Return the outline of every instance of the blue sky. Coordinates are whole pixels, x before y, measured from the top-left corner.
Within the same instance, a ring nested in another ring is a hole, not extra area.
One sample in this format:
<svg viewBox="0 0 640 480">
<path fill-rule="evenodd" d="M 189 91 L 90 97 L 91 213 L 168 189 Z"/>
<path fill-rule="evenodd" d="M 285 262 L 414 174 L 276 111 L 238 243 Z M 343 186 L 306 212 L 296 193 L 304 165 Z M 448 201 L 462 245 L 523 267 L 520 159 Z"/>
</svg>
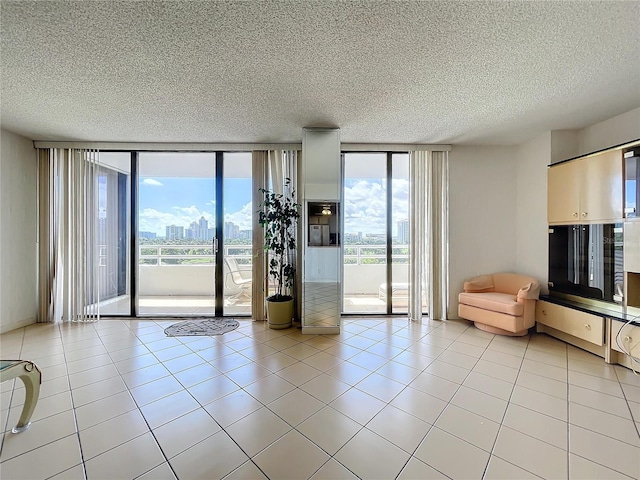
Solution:
<svg viewBox="0 0 640 480">
<path fill-rule="evenodd" d="M 159 178 L 141 177 L 139 188 L 139 230 L 155 232 L 159 236 L 165 236 L 165 226 L 174 224 L 187 228 L 191 222 L 197 222 L 203 215 L 213 228 L 215 201 L 214 181 L 210 178 L 166 177 Z M 385 205 L 386 201 L 386 188 L 382 179 L 371 178 L 345 179 L 345 204 L 343 210 L 346 233 L 358 232 L 380 234 L 386 231 Z M 253 207 L 251 203 L 251 180 L 246 178 L 226 178 L 224 187 L 225 197 L 225 221 L 231 221 L 244 230 L 250 229 Z M 408 218 L 408 181 L 395 179 L 392 183 L 393 221 L 393 234 L 396 235 L 396 221 Z"/>
<path fill-rule="evenodd" d="M 165 236 L 165 226 L 174 224 L 180 226 L 188 227 L 191 222 L 197 222 L 203 215 L 210 223 L 210 227 L 213 226 L 215 206 L 215 193 L 214 180 L 210 178 L 171 178 L 165 177 L 158 179 L 150 177 L 141 177 L 139 188 L 139 212 L 140 230 L 154 232 L 161 236 Z M 224 200 L 226 220 L 234 222 L 242 229 L 251 229 L 251 180 L 240 178 L 226 178 L 224 188 L 225 196 Z"/>
</svg>

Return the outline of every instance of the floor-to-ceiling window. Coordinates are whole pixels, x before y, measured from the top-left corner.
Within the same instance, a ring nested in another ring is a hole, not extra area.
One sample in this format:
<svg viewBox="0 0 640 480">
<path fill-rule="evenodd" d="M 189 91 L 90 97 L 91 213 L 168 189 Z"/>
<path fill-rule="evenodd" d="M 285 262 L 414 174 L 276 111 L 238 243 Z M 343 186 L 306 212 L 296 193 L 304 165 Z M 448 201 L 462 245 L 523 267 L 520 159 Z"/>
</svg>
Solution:
<svg viewBox="0 0 640 480">
<path fill-rule="evenodd" d="M 138 301 L 137 312 L 141 315 L 251 315 L 251 154 L 244 152 L 231 153 L 213 152 L 141 152 L 138 156 Z"/>
<path fill-rule="evenodd" d="M 407 312 L 408 302 L 408 154 L 385 152 L 349 153 L 344 153 L 344 184 L 343 201 L 344 229 L 343 312 L 381 314 Z"/>
</svg>

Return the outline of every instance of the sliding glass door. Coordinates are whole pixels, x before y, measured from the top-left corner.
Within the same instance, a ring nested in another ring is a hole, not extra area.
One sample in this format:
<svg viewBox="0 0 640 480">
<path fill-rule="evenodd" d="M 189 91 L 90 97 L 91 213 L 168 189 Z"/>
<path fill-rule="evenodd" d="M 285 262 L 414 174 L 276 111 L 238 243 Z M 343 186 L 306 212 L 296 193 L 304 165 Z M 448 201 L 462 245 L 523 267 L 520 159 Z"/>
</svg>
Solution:
<svg viewBox="0 0 640 480">
<path fill-rule="evenodd" d="M 251 315 L 252 267 L 252 214 L 253 210 L 252 201 L 252 152 L 224 152 L 223 157 L 223 180 L 222 184 L 223 202 L 223 246 L 224 276 L 223 280 L 224 312 L 230 315 Z"/>
<path fill-rule="evenodd" d="M 408 153 L 369 152 L 365 153 L 344 153 L 344 251 L 343 312 L 379 314 L 405 313 L 408 309 Z"/>
<path fill-rule="evenodd" d="M 129 315 L 131 311 L 130 239 L 130 228 L 131 154 L 127 152 L 100 152 L 99 163 L 95 175 L 97 202 L 97 221 L 95 225 L 95 251 L 97 282 L 88 301 L 99 306 L 100 315 Z"/>
<path fill-rule="evenodd" d="M 138 315 L 234 315 L 251 313 L 251 203 L 251 153 L 141 152 L 138 157 Z M 248 237 L 248 247 L 241 247 Z"/>
</svg>

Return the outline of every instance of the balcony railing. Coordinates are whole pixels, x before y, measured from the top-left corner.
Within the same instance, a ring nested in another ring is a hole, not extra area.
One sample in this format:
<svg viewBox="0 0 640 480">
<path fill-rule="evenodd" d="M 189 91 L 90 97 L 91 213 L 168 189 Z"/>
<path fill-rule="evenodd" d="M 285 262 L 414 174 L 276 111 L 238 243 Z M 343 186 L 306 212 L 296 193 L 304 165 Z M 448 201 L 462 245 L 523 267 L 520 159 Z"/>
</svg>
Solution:
<svg viewBox="0 0 640 480">
<path fill-rule="evenodd" d="M 139 265 L 183 265 L 187 264 L 214 265 L 215 261 L 212 245 L 140 245 L 139 254 Z M 344 245 L 344 265 L 353 265 L 382 264 L 386 263 L 386 247 L 373 245 Z M 251 265 L 253 257 L 251 245 L 223 245 L 224 257 L 234 258 L 239 265 Z M 397 264 L 408 263 L 408 245 L 392 245 L 392 263 Z"/>
<path fill-rule="evenodd" d="M 158 245 L 141 245 L 139 253 L 139 292 L 143 295 L 209 295 L 214 289 L 214 272 L 215 260 L 211 245 L 176 245 L 160 244 Z M 386 276 L 386 247 L 373 245 L 344 245 L 343 292 L 345 296 L 368 296 L 380 298 Z M 235 259 L 243 278 L 251 278 L 251 273 L 253 256 L 251 246 L 247 245 L 223 245 L 224 257 Z M 408 245 L 393 245 L 392 272 L 394 285 L 408 282 Z M 225 294 L 233 294 L 233 283 L 225 281 Z M 229 278 L 228 271 L 225 266 L 225 280 Z"/>
<path fill-rule="evenodd" d="M 215 259 L 212 245 L 140 245 L 139 252 L 139 265 L 153 265 L 157 266 L 182 265 L 215 265 Z M 251 265 L 253 257 L 251 245 L 223 245 L 223 256 L 235 259 L 239 265 Z"/>
</svg>

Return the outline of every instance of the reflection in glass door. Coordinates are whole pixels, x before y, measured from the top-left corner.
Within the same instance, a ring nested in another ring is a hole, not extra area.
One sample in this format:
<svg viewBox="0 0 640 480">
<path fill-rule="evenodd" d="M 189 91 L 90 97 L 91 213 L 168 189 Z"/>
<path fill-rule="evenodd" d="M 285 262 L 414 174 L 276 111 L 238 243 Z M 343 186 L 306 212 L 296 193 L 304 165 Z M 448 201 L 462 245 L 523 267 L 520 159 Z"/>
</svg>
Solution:
<svg viewBox="0 0 640 480">
<path fill-rule="evenodd" d="M 224 152 L 223 157 L 223 181 L 222 185 L 224 210 L 223 241 L 223 259 L 224 263 L 223 278 L 224 312 L 228 315 L 251 315 L 252 271 L 252 156 L 251 152 Z"/>
<path fill-rule="evenodd" d="M 215 184 L 215 153 L 151 152 L 139 154 L 138 171 L 138 243 L 139 247 L 138 286 L 138 314 L 143 315 L 215 315 L 215 290 L 214 286 L 215 260 L 213 248 L 215 233 Z"/>
<path fill-rule="evenodd" d="M 391 158 L 391 183 L 392 187 L 391 206 L 392 254 L 391 252 L 392 313 L 408 313 L 409 258 L 409 247 L 410 243 L 409 230 L 409 153 L 392 153 Z"/>
<path fill-rule="evenodd" d="M 96 257 L 98 261 L 97 276 L 97 291 L 86 292 L 90 295 L 95 294 L 97 298 L 90 297 L 90 301 L 99 301 L 100 315 L 131 315 L 130 267 L 130 180 L 131 154 L 127 152 L 100 152 L 100 165 L 96 174 L 98 215 L 96 227 Z"/>
</svg>

